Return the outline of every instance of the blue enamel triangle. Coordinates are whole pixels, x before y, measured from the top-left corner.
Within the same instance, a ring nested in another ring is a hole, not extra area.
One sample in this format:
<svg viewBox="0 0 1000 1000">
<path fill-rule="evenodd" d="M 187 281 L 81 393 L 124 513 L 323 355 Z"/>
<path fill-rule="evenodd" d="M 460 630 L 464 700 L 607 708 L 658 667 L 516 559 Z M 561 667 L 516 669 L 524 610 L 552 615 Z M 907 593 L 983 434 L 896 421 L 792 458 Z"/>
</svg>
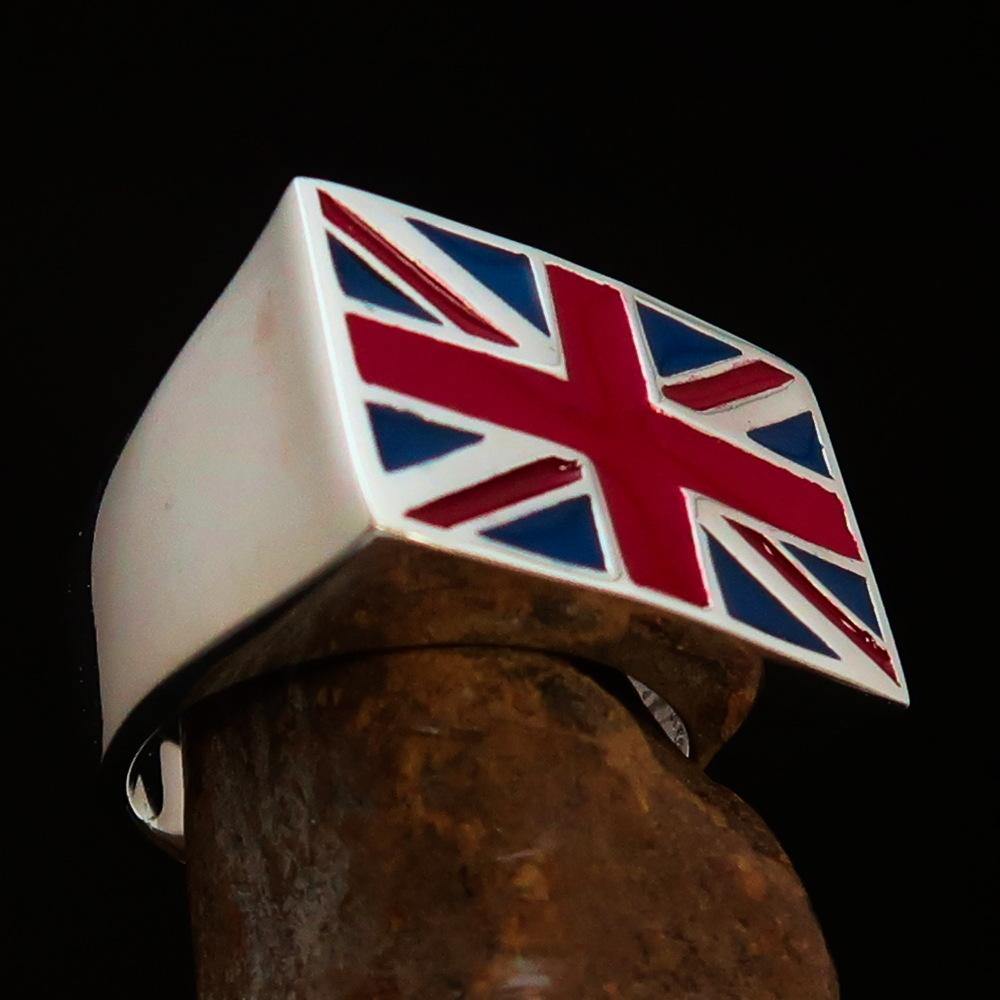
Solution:
<svg viewBox="0 0 1000 1000">
<path fill-rule="evenodd" d="M 768 634 L 809 650 L 836 658 L 836 654 L 818 637 L 776 599 L 720 544 L 710 535 L 706 533 L 715 570 L 728 612 L 735 618 Z"/>
<path fill-rule="evenodd" d="M 368 404 L 368 413 L 380 457 L 386 470 L 393 471 L 437 458 L 481 440 L 483 435 L 429 421 L 413 413 L 378 404 Z"/>
<path fill-rule="evenodd" d="M 397 312 L 427 321 L 438 323 L 437 319 L 412 301 L 387 281 L 364 261 L 339 241 L 328 235 L 329 246 L 337 276 L 343 290 L 348 296 Z"/>
<path fill-rule="evenodd" d="M 852 612 L 877 635 L 882 636 L 866 579 L 859 574 L 832 563 L 827 560 L 806 551 L 786 541 L 784 545 L 807 570 L 848 609 Z"/>
<path fill-rule="evenodd" d="M 813 417 L 809 410 L 777 422 L 750 430 L 748 436 L 762 446 L 805 467 L 829 477 L 829 471 Z"/>
<path fill-rule="evenodd" d="M 638 307 L 642 323 L 657 371 L 662 376 L 670 376 L 735 357 L 742 353 L 735 347 L 691 327 L 668 315 L 639 303 Z"/>
<path fill-rule="evenodd" d="M 482 532 L 484 536 L 518 548 L 571 564 L 604 570 L 605 564 L 589 498 L 580 496 L 559 503 L 510 522 Z"/>
<path fill-rule="evenodd" d="M 549 333 L 530 262 L 524 254 L 509 251 L 468 238 L 415 219 L 409 219 L 410 223 L 444 252 L 542 332 Z"/>
</svg>

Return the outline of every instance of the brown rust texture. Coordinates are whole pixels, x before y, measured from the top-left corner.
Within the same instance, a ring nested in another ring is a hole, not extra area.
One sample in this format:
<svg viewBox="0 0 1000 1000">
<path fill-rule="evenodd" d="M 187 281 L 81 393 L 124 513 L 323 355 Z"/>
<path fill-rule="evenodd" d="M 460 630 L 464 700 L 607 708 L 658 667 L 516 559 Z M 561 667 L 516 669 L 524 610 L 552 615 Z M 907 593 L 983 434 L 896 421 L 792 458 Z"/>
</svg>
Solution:
<svg viewBox="0 0 1000 1000">
<path fill-rule="evenodd" d="M 754 702 L 762 670 L 760 655 L 744 644 L 704 624 L 616 596 L 393 539 L 379 537 L 299 595 L 213 662 L 190 693 L 192 702 L 227 685 L 286 666 L 362 652 L 417 647 L 468 645 L 530 649 L 587 660 L 632 675 L 661 694 L 683 718 L 691 736 L 692 756 L 704 766 L 739 727 Z"/>
<path fill-rule="evenodd" d="M 754 812 L 663 741 L 609 691 L 559 657 L 535 652 L 467 647 L 389 652 L 336 661 L 258 678 L 197 704 L 183 720 L 187 789 L 186 834 L 194 939 L 201 1000 L 362 1000 L 366 998 L 687 998 L 691 1000 L 824 1000 L 838 996 L 835 975 L 806 896 L 782 849 Z"/>
</svg>

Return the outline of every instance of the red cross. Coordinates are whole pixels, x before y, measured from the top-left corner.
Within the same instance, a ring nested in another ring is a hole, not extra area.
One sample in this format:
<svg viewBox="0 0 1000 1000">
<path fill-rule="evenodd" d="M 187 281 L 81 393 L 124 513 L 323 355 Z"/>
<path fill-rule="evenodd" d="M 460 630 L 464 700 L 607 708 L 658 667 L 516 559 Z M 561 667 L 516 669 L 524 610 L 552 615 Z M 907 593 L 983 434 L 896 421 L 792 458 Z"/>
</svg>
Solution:
<svg viewBox="0 0 1000 1000">
<path fill-rule="evenodd" d="M 547 268 L 569 379 L 355 315 L 347 319 L 359 371 L 364 380 L 496 424 L 541 437 L 588 455 L 599 478 L 626 569 L 635 583 L 704 607 L 708 599 L 683 488 L 695 491 L 789 533 L 849 557 L 860 557 L 841 500 L 831 491 L 691 426 L 653 406 L 620 290 L 552 264 Z"/>
</svg>

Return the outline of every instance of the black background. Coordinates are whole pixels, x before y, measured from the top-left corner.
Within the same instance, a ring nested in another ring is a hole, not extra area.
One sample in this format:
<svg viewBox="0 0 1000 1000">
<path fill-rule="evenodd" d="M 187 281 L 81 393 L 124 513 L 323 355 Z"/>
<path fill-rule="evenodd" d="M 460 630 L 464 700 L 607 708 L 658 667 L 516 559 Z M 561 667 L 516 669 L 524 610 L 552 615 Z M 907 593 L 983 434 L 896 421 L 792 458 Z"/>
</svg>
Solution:
<svg viewBox="0 0 1000 1000">
<path fill-rule="evenodd" d="M 828 938 L 847 998 L 903 996 L 918 988 L 964 998 L 993 960 L 987 902 L 995 896 L 991 683 L 996 661 L 988 617 L 970 629 L 973 579 L 960 553 L 983 544 L 969 513 L 993 447 L 975 436 L 967 369 L 985 366 L 996 316 L 974 298 L 995 240 L 994 183 L 986 158 L 996 96 L 986 72 L 996 55 L 994 28 L 972 8 L 881 7 L 881 14 L 811 6 L 808 15 L 645 14 L 616 5 L 554 13 L 470 4 L 442 11 L 367 5 L 258 15 L 56 9 L 19 21 L 10 37 L 7 160 L 20 172 L 6 194 L 15 291 L 26 306 L 9 332 L 8 396 L 20 400 L 7 432 L 14 495 L 25 509 L 12 521 L 18 602 L 8 634 L 9 722 L 16 740 L 6 824 L 19 833 L 9 905 L 16 996 L 193 997 L 182 870 L 98 803 L 99 713 L 87 583 L 90 532 L 105 477 L 158 379 L 247 252 L 292 176 L 311 175 L 359 186 L 539 247 L 624 280 L 783 356 L 808 374 L 821 401 L 896 633 L 914 704 L 907 712 L 789 668 L 772 667 L 756 714 L 710 769 L 765 816 L 801 873 Z"/>
</svg>

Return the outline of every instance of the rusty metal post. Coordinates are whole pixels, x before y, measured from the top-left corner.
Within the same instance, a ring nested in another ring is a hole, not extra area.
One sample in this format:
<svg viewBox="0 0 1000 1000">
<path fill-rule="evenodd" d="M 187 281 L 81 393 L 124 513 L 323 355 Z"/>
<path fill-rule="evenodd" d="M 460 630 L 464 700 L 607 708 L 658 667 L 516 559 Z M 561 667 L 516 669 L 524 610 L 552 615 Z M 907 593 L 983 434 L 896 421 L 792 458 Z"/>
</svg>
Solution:
<svg viewBox="0 0 1000 1000">
<path fill-rule="evenodd" d="M 351 657 L 259 678 L 199 702 L 183 719 L 183 745 L 187 778 L 185 832 L 200 1000 L 535 997 L 600 998 L 688 997 L 799 1000 L 837 997 L 835 974 L 805 893 L 782 850 L 759 818 L 734 795 L 716 785 L 625 703 L 562 657 L 512 649 L 461 647 L 424 649 Z"/>
</svg>

